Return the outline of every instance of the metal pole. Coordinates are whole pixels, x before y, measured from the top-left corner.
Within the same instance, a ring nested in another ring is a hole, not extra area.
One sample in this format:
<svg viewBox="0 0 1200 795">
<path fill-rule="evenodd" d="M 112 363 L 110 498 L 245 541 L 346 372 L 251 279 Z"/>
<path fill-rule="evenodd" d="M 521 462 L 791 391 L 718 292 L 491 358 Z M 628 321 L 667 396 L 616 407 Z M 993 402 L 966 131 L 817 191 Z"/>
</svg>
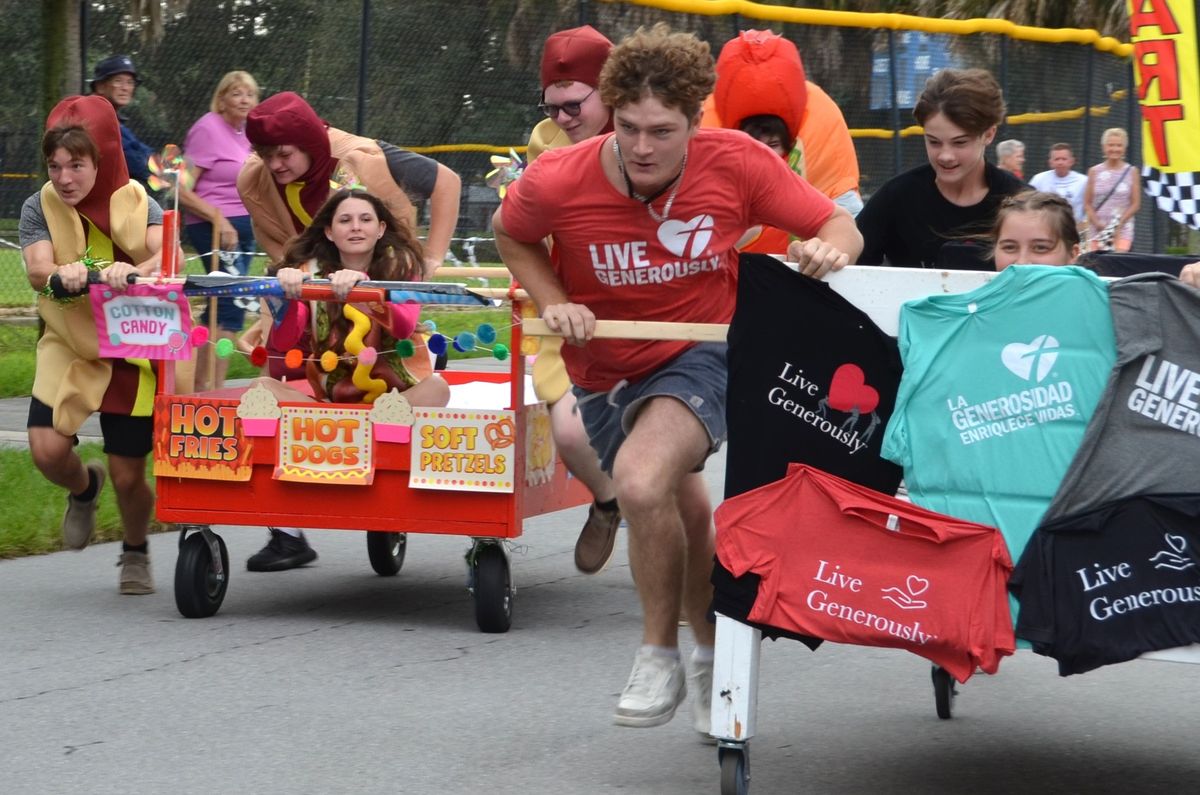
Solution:
<svg viewBox="0 0 1200 795">
<path fill-rule="evenodd" d="M 1131 141 L 1134 136 L 1139 124 L 1137 116 L 1140 106 L 1138 100 L 1136 81 L 1135 68 L 1132 58 L 1129 65 L 1128 80 L 1128 88 L 1127 129 L 1131 137 Z"/>
<path fill-rule="evenodd" d="M 902 151 L 900 133 L 900 118 L 898 105 L 897 56 L 894 30 L 888 29 L 887 37 L 889 64 L 889 83 L 893 138 L 893 175 L 899 174 L 902 169 Z"/>
<path fill-rule="evenodd" d="M 1083 142 L 1081 151 L 1085 154 L 1084 162 L 1090 162 L 1091 152 L 1089 148 L 1091 137 L 1092 92 L 1095 69 L 1094 64 L 1095 48 L 1089 45 L 1081 45 L 1087 48 L 1085 75 L 1085 100 L 1083 126 Z"/>
<path fill-rule="evenodd" d="M 80 3 L 80 16 L 79 33 L 80 39 L 79 43 L 80 59 L 79 67 L 80 73 L 80 95 L 88 94 L 87 77 L 87 63 L 88 59 L 87 52 L 89 12 L 89 3 L 85 1 Z"/>
<path fill-rule="evenodd" d="M 999 68 L 1000 84 L 1002 95 L 1006 98 L 1010 97 L 1008 81 L 1008 51 L 1009 41 L 1007 36 L 1000 35 L 999 58 Z M 1003 141 L 1007 136 L 1007 116 L 1001 120 L 996 138 Z"/>
<path fill-rule="evenodd" d="M 370 14 L 370 0 L 363 0 L 361 16 L 357 106 L 355 133 L 363 136 L 366 122 L 366 100 L 369 46 Z"/>
<path fill-rule="evenodd" d="M 590 17 L 587 0 L 579 0 L 578 7 L 578 24 L 581 26 L 589 24 L 589 17 Z"/>
</svg>

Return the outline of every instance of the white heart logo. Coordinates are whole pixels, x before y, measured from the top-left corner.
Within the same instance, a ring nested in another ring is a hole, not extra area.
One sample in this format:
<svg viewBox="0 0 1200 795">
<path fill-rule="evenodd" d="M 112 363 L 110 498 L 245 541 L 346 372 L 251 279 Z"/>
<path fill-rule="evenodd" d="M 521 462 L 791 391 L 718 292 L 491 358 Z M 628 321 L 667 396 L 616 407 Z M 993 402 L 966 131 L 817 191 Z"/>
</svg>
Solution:
<svg viewBox="0 0 1200 795">
<path fill-rule="evenodd" d="M 698 257 L 708 245 L 714 230 L 714 218 L 710 215 L 704 213 L 685 222 L 673 219 L 666 220 L 658 228 L 657 235 L 661 244 L 676 256 L 692 258 Z"/>
<path fill-rule="evenodd" d="M 1057 359 L 1059 344 L 1056 338 L 1050 335 L 1041 335 L 1028 344 L 1020 343 L 1011 343 L 1003 348 L 1001 354 L 1002 363 L 1012 372 L 1025 380 L 1030 380 L 1036 363 L 1036 382 L 1041 382 L 1048 375 Z"/>
<path fill-rule="evenodd" d="M 1184 537 L 1177 535 L 1165 534 L 1165 538 L 1170 547 L 1175 550 L 1176 553 L 1182 553 L 1186 547 L 1186 541 Z"/>
<path fill-rule="evenodd" d="M 906 582 L 909 592 L 913 596 L 917 596 L 924 592 L 929 586 L 929 580 L 915 575 L 909 575 Z"/>
</svg>

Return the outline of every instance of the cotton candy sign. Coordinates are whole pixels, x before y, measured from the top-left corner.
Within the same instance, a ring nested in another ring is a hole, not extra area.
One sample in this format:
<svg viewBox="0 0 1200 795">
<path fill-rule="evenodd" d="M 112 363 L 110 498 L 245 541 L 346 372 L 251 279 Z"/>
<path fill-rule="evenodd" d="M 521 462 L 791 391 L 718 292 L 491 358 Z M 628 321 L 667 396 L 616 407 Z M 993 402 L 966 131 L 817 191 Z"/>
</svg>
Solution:
<svg viewBox="0 0 1200 795">
<path fill-rule="evenodd" d="M 89 289 L 97 331 L 100 358 L 190 359 L 191 312 L 187 299 L 178 285 L 159 285 L 145 284 L 131 285 L 122 292 L 102 284 L 94 284 Z"/>
</svg>

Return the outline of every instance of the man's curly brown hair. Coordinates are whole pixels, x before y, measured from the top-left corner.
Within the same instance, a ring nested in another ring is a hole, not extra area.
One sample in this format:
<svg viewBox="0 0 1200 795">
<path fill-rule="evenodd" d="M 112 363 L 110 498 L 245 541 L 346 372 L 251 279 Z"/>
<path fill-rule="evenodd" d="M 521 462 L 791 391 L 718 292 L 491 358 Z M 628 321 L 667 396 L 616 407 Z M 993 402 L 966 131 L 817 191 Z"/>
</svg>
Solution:
<svg viewBox="0 0 1200 795">
<path fill-rule="evenodd" d="M 690 33 L 673 33 L 665 23 L 659 23 L 648 29 L 642 27 L 614 47 L 601 72 L 599 86 L 601 101 L 609 107 L 616 109 L 639 101 L 647 95 L 654 96 L 666 107 L 680 110 L 691 120 L 698 114 L 703 100 L 712 92 L 715 81 L 715 66 L 709 45 Z"/>
</svg>

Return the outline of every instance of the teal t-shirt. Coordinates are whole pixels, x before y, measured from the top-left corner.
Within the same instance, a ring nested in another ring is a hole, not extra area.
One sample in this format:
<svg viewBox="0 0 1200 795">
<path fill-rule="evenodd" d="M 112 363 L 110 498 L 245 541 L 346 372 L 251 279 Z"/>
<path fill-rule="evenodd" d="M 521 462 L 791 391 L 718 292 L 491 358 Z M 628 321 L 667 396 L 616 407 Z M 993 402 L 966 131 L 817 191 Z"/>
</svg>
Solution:
<svg viewBox="0 0 1200 795">
<path fill-rule="evenodd" d="M 1103 392 L 1117 353 L 1106 284 L 1091 272 L 1078 267 L 1011 266 L 986 285 L 968 293 L 932 296 L 903 304 L 900 321 L 900 349 L 904 367 L 895 410 L 886 431 L 881 455 L 903 466 L 911 500 L 922 507 L 1000 528 L 1015 563 L 1047 509 L 1080 445 L 1089 420 Z"/>
</svg>

